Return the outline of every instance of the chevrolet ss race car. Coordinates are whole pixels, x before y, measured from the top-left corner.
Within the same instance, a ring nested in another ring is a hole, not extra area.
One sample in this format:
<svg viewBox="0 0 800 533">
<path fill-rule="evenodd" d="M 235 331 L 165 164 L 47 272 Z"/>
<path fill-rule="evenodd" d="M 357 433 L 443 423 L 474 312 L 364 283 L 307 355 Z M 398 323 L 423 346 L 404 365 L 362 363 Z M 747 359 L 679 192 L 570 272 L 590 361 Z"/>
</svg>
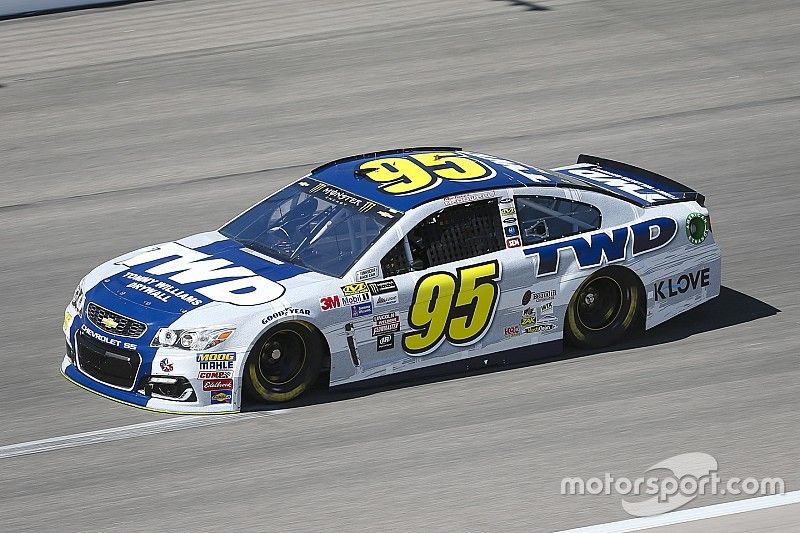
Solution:
<svg viewBox="0 0 800 533">
<path fill-rule="evenodd" d="M 360 385 L 365 380 L 384 380 L 519 362 L 554 355 L 567 343 L 592 348 L 610 345 L 637 327 L 651 328 L 720 294 L 721 260 L 702 195 L 666 177 L 619 162 L 581 154 L 576 164 L 547 171 L 514 161 L 454 148 L 415 148 L 359 155 L 325 164 L 245 211 L 220 229 L 133 251 L 102 264 L 81 279 L 65 312 L 66 353 L 61 371 L 72 382 L 108 398 L 153 410 L 186 413 L 238 412 L 245 396 L 267 402 L 291 400 L 310 388 L 321 374 L 335 388 Z"/>
</svg>

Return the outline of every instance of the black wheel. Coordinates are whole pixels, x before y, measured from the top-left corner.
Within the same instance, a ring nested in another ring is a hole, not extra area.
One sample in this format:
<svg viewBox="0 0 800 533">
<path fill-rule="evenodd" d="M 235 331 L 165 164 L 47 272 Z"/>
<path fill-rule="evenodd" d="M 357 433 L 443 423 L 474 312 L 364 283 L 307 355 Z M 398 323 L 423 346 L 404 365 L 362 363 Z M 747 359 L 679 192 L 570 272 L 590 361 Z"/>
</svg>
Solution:
<svg viewBox="0 0 800 533">
<path fill-rule="evenodd" d="M 585 280 L 573 296 L 568 307 L 566 315 L 565 333 L 568 341 L 577 346 L 587 348 L 595 348 L 607 346 L 620 340 L 632 327 L 640 323 L 645 306 L 643 296 L 638 278 L 633 272 L 622 268 L 612 267 L 601 270 Z"/>
<path fill-rule="evenodd" d="M 243 383 L 245 393 L 252 398 L 270 402 L 285 402 L 297 397 L 313 385 L 320 373 L 324 349 L 324 342 L 320 333 L 307 324 L 300 322 L 288 322 L 279 325 L 267 332 L 254 346 L 246 362 Z"/>
</svg>

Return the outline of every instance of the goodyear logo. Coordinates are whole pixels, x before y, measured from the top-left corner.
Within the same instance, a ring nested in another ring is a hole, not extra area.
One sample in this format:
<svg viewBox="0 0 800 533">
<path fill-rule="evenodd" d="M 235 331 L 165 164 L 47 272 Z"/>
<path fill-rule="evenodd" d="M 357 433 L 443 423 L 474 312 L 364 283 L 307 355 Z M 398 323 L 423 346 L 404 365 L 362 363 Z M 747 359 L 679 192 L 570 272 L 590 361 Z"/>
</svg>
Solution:
<svg viewBox="0 0 800 533">
<path fill-rule="evenodd" d="M 203 353 L 197 354 L 197 362 L 207 362 L 216 361 L 223 362 L 236 361 L 236 352 L 229 352 L 227 353 Z"/>
<path fill-rule="evenodd" d="M 342 291 L 345 296 L 367 293 L 368 291 L 367 284 L 363 282 L 359 282 L 351 284 L 341 287 Z"/>
</svg>

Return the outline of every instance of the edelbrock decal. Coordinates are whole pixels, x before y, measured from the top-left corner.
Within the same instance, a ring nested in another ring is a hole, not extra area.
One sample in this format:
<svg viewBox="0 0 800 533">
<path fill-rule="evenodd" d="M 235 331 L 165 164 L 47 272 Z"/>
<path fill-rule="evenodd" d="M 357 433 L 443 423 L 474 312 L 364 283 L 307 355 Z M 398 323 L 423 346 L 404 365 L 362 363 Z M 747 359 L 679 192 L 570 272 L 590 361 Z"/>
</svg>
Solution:
<svg viewBox="0 0 800 533">
<path fill-rule="evenodd" d="M 230 303 L 236 305 L 249 306 L 267 303 L 280 297 L 284 291 L 283 286 L 256 274 L 249 269 L 241 266 L 231 266 L 232 262 L 225 259 L 208 259 L 211 255 L 174 243 L 167 243 L 117 263 L 129 267 L 178 256 L 166 262 L 150 267 L 144 271 L 150 274 L 157 275 L 173 274 L 167 278 L 179 284 L 185 284 L 217 280 L 223 278 L 236 278 L 226 281 L 210 284 L 194 289 L 198 293 L 214 301 Z"/>
</svg>

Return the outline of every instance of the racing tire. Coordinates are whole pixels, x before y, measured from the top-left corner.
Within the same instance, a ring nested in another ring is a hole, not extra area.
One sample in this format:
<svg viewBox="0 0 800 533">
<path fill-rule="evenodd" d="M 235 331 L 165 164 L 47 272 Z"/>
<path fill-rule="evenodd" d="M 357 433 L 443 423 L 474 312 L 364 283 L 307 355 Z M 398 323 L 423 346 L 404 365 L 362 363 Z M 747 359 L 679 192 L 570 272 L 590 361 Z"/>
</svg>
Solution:
<svg viewBox="0 0 800 533">
<path fill-rule="evenodd" d="M 643 321 L 646 306 L 643 288 L 637 275 L 628 269 L 616 267 L 610 267 L 597 272 L 585 280 L 573 295 L 567 309 L 565 320 L 565 336 L 570 343 L 581 348 L 601 348 L 617 342 L 634 327 L 639 326 Z"/>
<path fill-rule="evenodd" d="M 311 326 L 302 322 L 285 322 L 271 329 L 258 340 L 250 352 L 244 368 L 243 385 L 245 394 L 251 399 L 269 402 L 285 402 L 296 398 L 313 386 L 320 373 L 325 345 L 321 334 Z"/>
</svg>

